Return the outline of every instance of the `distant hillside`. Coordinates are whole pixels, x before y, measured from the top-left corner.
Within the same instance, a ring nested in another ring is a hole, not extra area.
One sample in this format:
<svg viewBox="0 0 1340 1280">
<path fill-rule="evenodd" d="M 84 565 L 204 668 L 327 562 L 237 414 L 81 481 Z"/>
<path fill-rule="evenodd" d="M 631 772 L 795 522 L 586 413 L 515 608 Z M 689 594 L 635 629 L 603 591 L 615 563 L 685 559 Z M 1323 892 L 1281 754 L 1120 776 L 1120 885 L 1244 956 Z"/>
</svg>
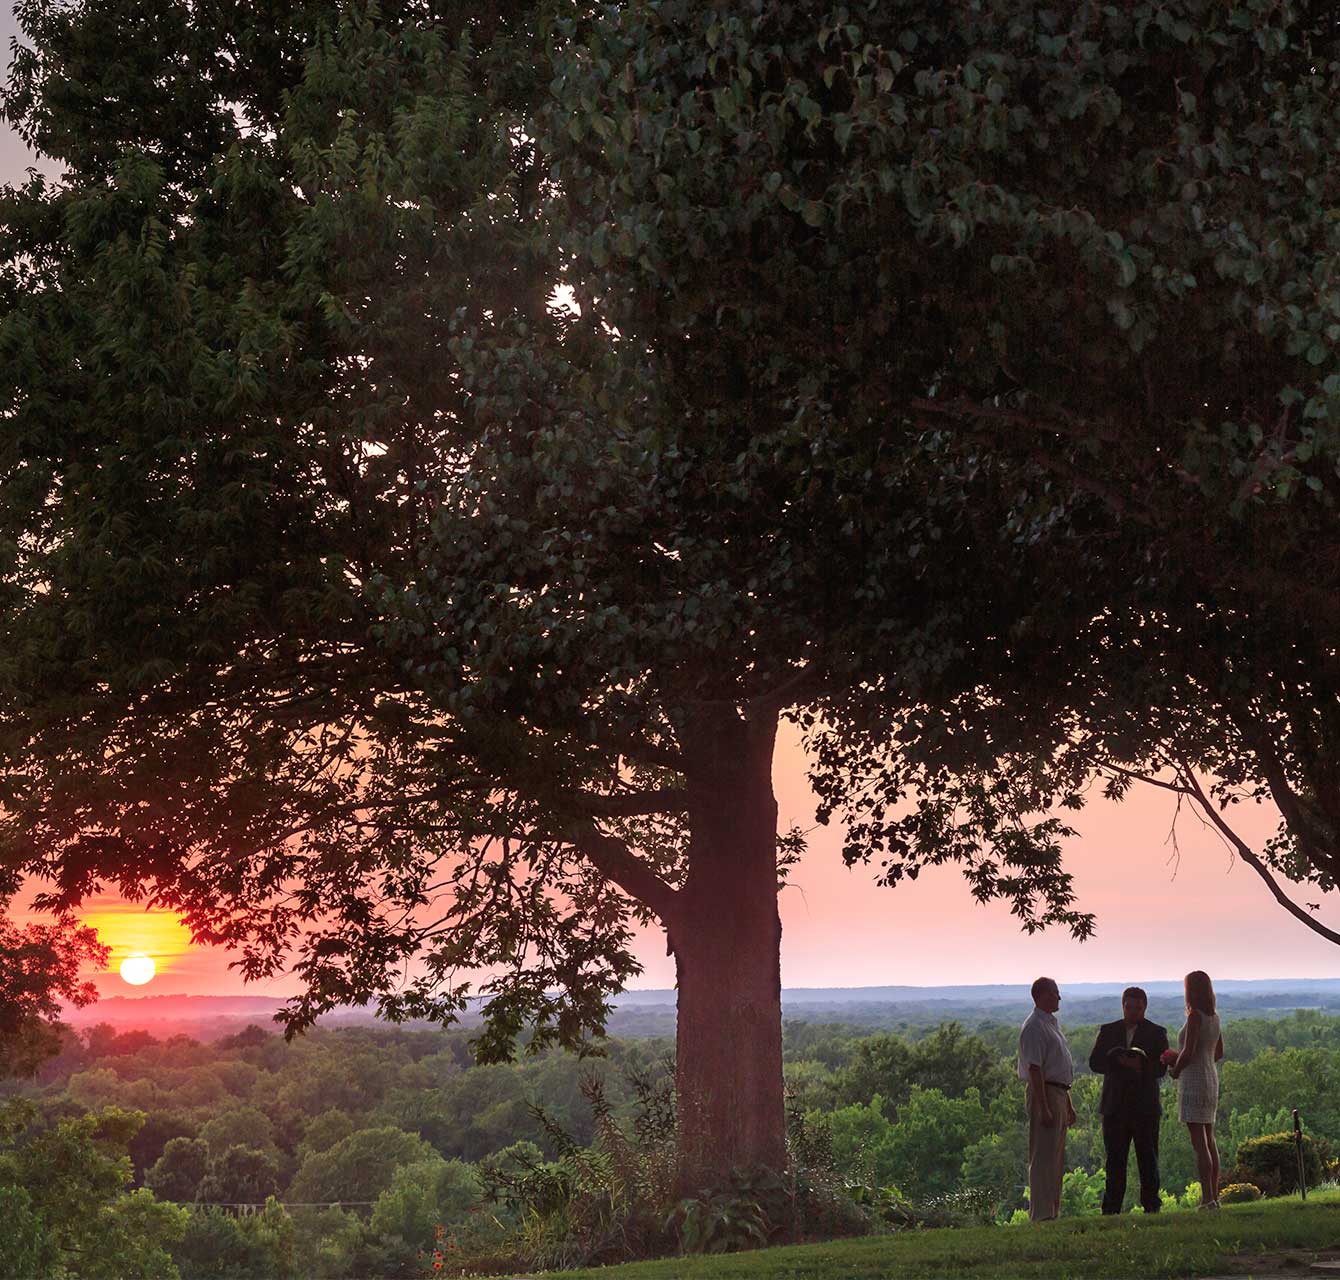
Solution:
<svg viewBox="0 0 1340 1280">
<path fill-rule="evenodd" d="M 868 1028 L 917 1028 L 954 1018 L 968 1025 L 1021 1019 L 1032 1005 L 1024 983 L 927 987 L 897 986 L 842 988 L 796 988 L 783 990 L 783 1010 L 786 1020 L 841 1023 Z M 68 1011 L 67 1021 L 79 1028 L 105 1021 L 120 1029 L 141 1028 L 161 1037 L 182 1033 L 204 1041 L 231 1034 L 250 1023 L 268 1027 L 283 1002 L 279 997 L 170 995 L 106 998 L 84 1009 Z M 1221 1009 L 1226 1016 L 1276 1016 L 1299 1008 L 1340 1012 L 1340 979 L 1272 979 L 1216 983 Z M 627 991 L 619 998 L 609 1025 L 610 1034 L 625 1036 L 673 1036 L 676 998 L 673 989 Z M 1125 983 L 1063 983 L 1062 1021 L 1071 1026 L 1107 1021 L 1119 1015 L 1119 997 Z M 1181 982 L 1152 980 L 1140 982 L 1151 998 L 1150 1016 L 1166 1023 L 1181 1023 Z M 372 1024 L 376 1021 L 367 1009 L 347 1009 L 324 1017 L 322 1025 Z M 478 1018 L 467 1014 L 462 1023 L 468 1026 Z"/>
</svg>

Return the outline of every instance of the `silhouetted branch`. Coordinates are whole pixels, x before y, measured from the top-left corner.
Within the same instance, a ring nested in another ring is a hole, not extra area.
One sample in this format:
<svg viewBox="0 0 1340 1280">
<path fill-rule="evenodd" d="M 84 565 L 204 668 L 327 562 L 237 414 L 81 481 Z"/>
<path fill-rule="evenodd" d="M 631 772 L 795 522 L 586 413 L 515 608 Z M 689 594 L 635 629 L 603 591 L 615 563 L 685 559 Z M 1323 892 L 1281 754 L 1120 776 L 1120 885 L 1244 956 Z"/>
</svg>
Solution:
<svg viewBox="0 0 1340 1280">
<path fill-rule="evenodd" d="M 569 828 L 568 837 L 574 847 L 605 877 L 655 913 L 665 922 L 674 909 L 678 894 L 649 865 L 634 855 L 624 841 L 601 831 L 593 821 L 580 821 Z"/>
<path fill-rule="evenodd" d="M 688 811 L 688 791 L 678 788 L 659 788 L 654 790 L 604 795 L 581 793 L 574 798 L 574 805 L 594 817 L 631 817 L 658 814 L 680 814 Z"/>
<path fill-rule="evenodd" d="M 1227 824 L 1195 778 L 1190 766 L 1184 761 L 1178 761 L 1187 783 L 1186 793 L 1192 796 L 1202 810 L 1247 865 L 1251 866 L 1265 882 L 1272 895 L 1282 907 L 1311 930 L 1334 944 L 1340 945 L 1340 932 L 1330 929 L 1293 901 L 1283 890 L 1270 870 L 1252 849 Z"/>
</svg>

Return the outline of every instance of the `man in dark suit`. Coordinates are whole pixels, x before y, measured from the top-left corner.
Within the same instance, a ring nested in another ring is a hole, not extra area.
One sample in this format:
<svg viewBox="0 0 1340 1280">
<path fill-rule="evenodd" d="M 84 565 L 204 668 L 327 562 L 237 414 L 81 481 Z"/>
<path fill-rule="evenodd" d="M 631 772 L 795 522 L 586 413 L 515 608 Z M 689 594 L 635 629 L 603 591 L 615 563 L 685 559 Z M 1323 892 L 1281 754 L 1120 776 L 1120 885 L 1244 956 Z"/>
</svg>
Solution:
<svg viewBox="0 0 1340 1280">
<path fill-rule="evenodd" d="M 1089 1062 L 1091 1071 L 1104 1076 L 1100 1107 L 1106 1156 L 1106 1188 L 1101 1210 L 1105 1214 L 1121 1213 L 1126 1190 L 1128 1154 L 1134 1141 L 1141 1185 L 1141 1202 L 1146 1213 L 1156 1213 L 1160 1210 L 1158 1151 L 1160 1113 L 1160 1081 L 1167 1069 L 1160 1057 L 1169 1048 L 1166 1028 L 1146 1020 L 1147 995 L 1140 987 L 1129 987 L 1122 994 L 1123 1019 L 1101 1026 Z"/>
</svg>

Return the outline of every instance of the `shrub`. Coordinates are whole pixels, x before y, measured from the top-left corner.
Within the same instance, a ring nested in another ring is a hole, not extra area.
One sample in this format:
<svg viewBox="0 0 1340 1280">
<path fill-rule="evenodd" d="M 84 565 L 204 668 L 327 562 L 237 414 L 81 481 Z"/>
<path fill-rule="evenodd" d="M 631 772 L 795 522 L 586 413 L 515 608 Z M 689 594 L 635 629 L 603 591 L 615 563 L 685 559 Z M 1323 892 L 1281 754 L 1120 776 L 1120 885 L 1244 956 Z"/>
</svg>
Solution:
<svg viewBox="0 0 1340 1280">
<path fill-rule="evenodd" d="M 789 1241 L 824 1240 L 869 1234 L 880 1226 L 879 1219 L 859 1204 L 842 1181 L 829 1171 L 796 1166 L 791 1170 L 790 1179 L 792 1196 L 787 1236 Z"/>
<path fill-rule="evenodd" d="M 1249 1182 L 1267 1194 L 1288 1194 L 1298 1190 L 1298 1160 L 1294 1134 L 1288 1131 L 1244 1141 L 1238 1148 L 1236 1166 L 1231 1175 L 1232 1182 Z M 1322 1160 L 1316 1144 L 1309 1136 L 1302 1139 L 1304 1172 L 1308 1185 L 1313 1186 L 1322 1179 Z"/>
<path fill-rule="evenodd" d="M 1160 1191 L 1161 1208 L 1163 1212 L 1173 1212 L 1198 1208 L 1202 1201 L 1202 1188 L 1199 1181 L 1191 1181 L 1186 1187 L 1180 1198 L 1164 1189 Z M 1230 1177 L 1226 1180 L 1230 1182 L 1238 1180 Z"/>
<path fill-rule="evenodd" d="M 725 1184 L 709 1188 L 700 1195 L 682 1200 L 669 1218 L 682 1252 L 687 1254 L 732 1252 L 765 1245 L 778 1230 L 763 1201 L 786 1196 L 786 1186 L 778 1176 L 763 1170 L 759 1175 L 736 1174 Z"/>
<path fill-rule="evenodd" d="M 928 1228 L 990 1225 L 995 1221 L 998 1211 L 997 1201 L 989 1189 L 977 1187 L 966 1187 L 913 1203 L 912 1207 L 917 1226 Z"/>
<path fill-rule="evenodd" d="M 787 1109 L 790 1202 L 787 1208 L 787 1238 L 791 1241 L 838 1238 L 866 1234 L 882 1225 L 883 1209 L 894 1200 L 901 1203 L 901 1198 L 893 1188 L 880 1188 L 864 1183 L 853 1184 L 837 1173 L 831 1130 L 823 1116 L 810 1115 L 792 1102 Z"/>
<path fill-rule="evenodd" d="M 501 1241 L 485 1230 L 473 1248 L 460 1239 L 459 1264 L 469 1270 L 538 1270 L 608 1263 L 672 1251 L 675 1239 L 670 1220 L 673 1202 L 675 1124 L 672 1073 L 653 1076 L 630 1073 L 628 1079 L 638 1105 L 631 1136 L 616 1122 L 599 1078 L 587 1078 L 580 1087 L 594 1114 L 595 1146 L 583 1148 L 567 1131 L 539 1108 L 532 1109 L 558 1158 L 547 1162 L 516 1145 L 507 1161 L 482 1161 L 480 1171 L 485 1195 L 500 1205 L 503 1218 L 514 1225 Z"/>
<path fill-rule="evenodd" d="M 1252 1202 L 1262 1198 L 1262 1191 L 1252 1183 L 1234 1183 L 1221 1189 L 1219 1199 L 1220 1204 L 1228 1204 Z"/>
<path fill-rule="evenodd" d="M 889 1225 L 909 1225 L 902 1217 L 908 1210 L 895 1188 L 844 1187 L 829 1171 L 795 1166 L 785 1175 L 767 1169 L 737 1170 L 725 1181 L 679 1203 L 669 1219 L 683 1253 L 717 1253 L 811 1239 L 825 1239 L 869 1233 L 887 1209 Z"/>
</svg>

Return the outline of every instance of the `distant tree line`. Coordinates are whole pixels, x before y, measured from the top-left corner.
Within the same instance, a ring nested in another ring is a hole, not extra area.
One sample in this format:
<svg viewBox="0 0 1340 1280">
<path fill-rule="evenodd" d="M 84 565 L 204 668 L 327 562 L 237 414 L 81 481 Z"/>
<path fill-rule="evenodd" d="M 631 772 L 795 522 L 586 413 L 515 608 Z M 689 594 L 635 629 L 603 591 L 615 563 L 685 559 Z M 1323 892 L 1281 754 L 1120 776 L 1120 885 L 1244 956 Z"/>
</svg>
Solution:
<svg viewBox="0 0 1340 1280">
<path fill-rule="evenodd" d="M 56 1275 L 75 1258 L 80 1276 L 148 1275 L 198 1280 L 229 1276 L 324 1277 L 419 1275 L 442 1238 L 511 1230 L 516 1212 L 486 1194 L 512 1170 L 558 1170 L 571 1151 L 594 1143 L 597 1121 L 581 1086 L 593 1074 L 616 1116 L 635 1117 L 634 1077 L 669 1073 L 670 1040 L 611 1040 L 606 1058 L 582 1060 L 554 1049 L 508 1064 L 474 1066 L 465 1031 L 318 1030 L 290 1043 L 255 1026 L 209 1044 L 98 1025 L 78 1036 L 69 1031 L 34 1081 L 6 1084 L 0 1114 L 0 1277 Z M 894 1188 L 902 1204 L 926 1204 L 970 1193 L 1001 1222 L 1023 1207 L 1026 1146 L 1021 1090 L 1013 1069 L 1015 1026 L 983 1019 L 970 1029 L 956 1022 L 895 1033 L 831 1024 L 788 1022 L 784 1037 L 785 1072 L 792 1120 L 825 1149 L 855 1204 Z M 1340 1076 L 1340 1017 L 1302 1010 L 1280 1020 L 1239 1019 L 1227 1027 L 1220 1128 L 1225 1168 L 1245 1141 L 1286 1128 L 1290 1108 L 1299 1107 L 1324 1162 L 1340 1144 L 1340 1103 L 1329 1083 Z M 1103 1160 L 1097 1078 L 1081 1072 L 1074 1090 L 1079 1123 L 1070 1133 L 1066 1211 L 1097 1212 Z M 1171 1200 L 1185 1199 L 1195 1175 L 1191 1149 L 1169 1105 L 1162 1135 L 1164 1187 Z M 1076 1061 L 1083 1064 L 1096 1027 L 1079 1025 L 1069 1032 Z"/>
</svg>

